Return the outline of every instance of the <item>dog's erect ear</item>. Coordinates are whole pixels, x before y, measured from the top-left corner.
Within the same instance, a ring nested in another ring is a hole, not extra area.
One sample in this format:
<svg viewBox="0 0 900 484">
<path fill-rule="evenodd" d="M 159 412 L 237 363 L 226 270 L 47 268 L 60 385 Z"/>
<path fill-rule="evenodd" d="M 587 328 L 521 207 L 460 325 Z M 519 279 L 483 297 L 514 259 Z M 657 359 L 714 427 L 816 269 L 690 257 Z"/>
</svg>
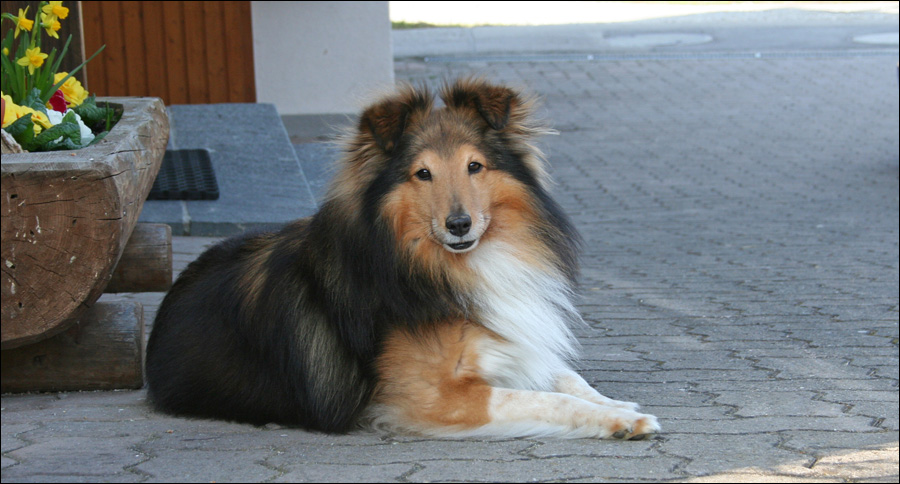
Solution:
<svg viewBox="0 0 900 484">
<path fill-rule="evenodd" d="M 427 89 L 416 90 L 409 86 L 405 86 L 400 93 L 371 106 L 364 111 L 360 119 L 358 128 L 361 133 L 371 133 L 376 145 L 386 152 L 390 152 L 395 149 L 405 131 L 418 115 L 426 113 L 432 108 L 432 98 Z"/>
<path fill-rule="evenodd" d="M 492 85 L 482 80 L 463 79 L 458 81 L 452 85 L 445 85 L 441 93 L 441 97 L 447 106 L 454 109 L 474 108 L 493 130 L 502 130 L 509 123 L 511 111 L 521 103 L 517 93 L 508 87 Z"/>
</svg>

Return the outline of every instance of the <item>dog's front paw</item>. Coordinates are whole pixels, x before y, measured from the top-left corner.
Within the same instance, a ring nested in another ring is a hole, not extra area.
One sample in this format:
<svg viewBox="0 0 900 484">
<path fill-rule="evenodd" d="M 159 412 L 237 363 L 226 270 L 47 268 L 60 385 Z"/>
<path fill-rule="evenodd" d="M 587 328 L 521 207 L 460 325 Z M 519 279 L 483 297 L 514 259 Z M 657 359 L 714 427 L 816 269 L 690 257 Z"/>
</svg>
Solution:
<svg viewBox="0 0 900 484">
<path fill-rule="evenodd" d="M 617 412 L 608 419 L 604 424 L 608 432 L 604 437 L 617 439 L 636 440 L 642 440 L 650 437 L 660 432 L 661 429 L 656 416 L 647 414 L 643 414 L 628 410 L 623 410 Z"/>
</svg>

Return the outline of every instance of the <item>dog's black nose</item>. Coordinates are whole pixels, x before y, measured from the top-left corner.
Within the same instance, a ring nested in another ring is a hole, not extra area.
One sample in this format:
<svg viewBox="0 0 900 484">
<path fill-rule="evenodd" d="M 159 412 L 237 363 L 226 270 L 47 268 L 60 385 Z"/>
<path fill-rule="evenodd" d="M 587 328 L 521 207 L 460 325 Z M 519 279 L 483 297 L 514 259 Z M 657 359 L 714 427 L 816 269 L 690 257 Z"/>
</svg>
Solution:
<svg viewBox="0 0 900 484">
<path fill-rule="evenodd" d="M 468 233 L 471 227 L 471 219 L 469 215 L 464 214 L 462 215 L 452 215 L 446 218 L 445 224 L 450 233 L 455 236 L 459 237 Z"/>
</svg>

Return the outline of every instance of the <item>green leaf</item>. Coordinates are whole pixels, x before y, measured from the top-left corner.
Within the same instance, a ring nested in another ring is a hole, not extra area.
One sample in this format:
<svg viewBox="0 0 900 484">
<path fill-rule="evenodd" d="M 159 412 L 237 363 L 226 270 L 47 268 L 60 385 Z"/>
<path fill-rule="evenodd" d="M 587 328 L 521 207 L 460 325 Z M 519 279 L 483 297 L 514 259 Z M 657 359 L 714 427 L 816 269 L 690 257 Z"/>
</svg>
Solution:
<svg viewBox="0 0 900 484">
<path fill-rule="evenodd" d="M 0 59 L 0 63 L 2 63 L 2 81 L 0 81 L 0 89 L 4 93 L 9 94 L 15 103 L 18 94 L 18 89 L 15 81 L 16 81 L 15 69 L 11 60 L 5 56 L 1 56 Z"/>
<path fill-rule="evenodd" d="M 35 87 L 28 94 L 20 105 L 39 111 L 46 115 L 47 113 L 46 103 L 41 101 L 41 90 Z"/>
<path fill-rule="evenodd" d="M 108 117 L 113 109 L 104 106 L 102 107 L 97 105 L 95 96 L 92 94 L 80 105 L 72 109 L 82 118 L 85 125 L 96 131 L 99 126 L 105 126 Z"/>
<path fill-rule="evenodd" d="M 58 149 L 57 146 L 63 143 L 66 138 L 71 140 L 80 148 L 81 142 L 80 128 L 77 123 L 63 122 L 59 124 L 55 125 L 50 128 L 43 131 L 34 140 L 34 144 L 38 151 L 46 151 L 54 149 Z M 61 136 L 63 140 L 57 141 Z"/>
<path fill-rule="evenodd" d="M 18 119 L 3 129 L 12 136 L 18 140 L 18 138 L 25 129 L 33 127 L 33 123 L 31 119 L 31 115 L 30 113 Z"/>
<path fill-rule="evenodd" d="M 40 90 L 41 94 L 41 99 L 45 105 L 46 103 L 55 92 L 55 90 L 50 90 L 52 86 L 53 82 L 51 78 L 54 75 L 51 69 L 49 69 L 50 63 L 53 63 L 57 53 L 55 47 L 50 53 L 43 66 L 39 68 L 35 71 L 34 86 Z"/>
<path fill-rule="evenodd" d="M 28 151 L 33 151 L 34 125 L 31 119 L 32 115 L 29 113 L 3 129 L 12 136 L 20 145 L 24 149 Z"/>
<path fill-rule="evenodd" d="M 58 58 L 56 59 L 55 63 L 49 63 L 52 67 L 51 72 L 55 75 L 59 71 L 59 67 L 68 50 L 70 44 L 72 39 L 72 35 L 70 34 L 63 47 Z"/>
<path fill-rule="evenodd" d="M 62 122 L 68 122 L 75 123 L 77 126 L 77 118 L 75 113 L 70 110 L 66 112 L 62 119 Z"/>
<path fill-rule="evenodd" d="M 0 84 L 2 84 L 2 91 L 12 97 L 14 102 L 19 91 L 16 87 L 15 69 L 13 66 L 13 61 L 5 55 L 2 56 L 2 77 L 0 77 Z M 12 48 L 13 36 L 13 29 L 9 29 L 2 42 L 2 48 L 8 49 L 11 54 L 14 49 Z"/>
<path fill-rule="evenodd" d="M 83 148 L 84 146 L 80 141 L 76 143 L 76 142 L 71 139 L 64 139 L 63 143 L 54 149 L 63 150 L 75 150 Z"/>
</svg>

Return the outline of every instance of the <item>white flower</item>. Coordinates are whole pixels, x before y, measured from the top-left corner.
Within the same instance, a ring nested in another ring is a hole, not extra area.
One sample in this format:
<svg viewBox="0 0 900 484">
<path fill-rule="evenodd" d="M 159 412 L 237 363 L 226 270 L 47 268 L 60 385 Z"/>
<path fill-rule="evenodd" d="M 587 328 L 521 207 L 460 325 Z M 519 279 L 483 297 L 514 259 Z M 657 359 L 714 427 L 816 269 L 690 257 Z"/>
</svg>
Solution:
<svg viewBox="0 0 900 484">
<path fill-rule="evenodd" d="M 80 129 L 82 145 L 85 145 L 91 142 L 94 138 L 92 131 L 84 123 L 79 115 L 73 112 Z M 47 117 L 52 125 L 56 125 L 62 122 L 63 116 L 73 110 L 68 109 L 65 114 L 51 109 L 47 109 Z M 63 137 L 59 137 L 55 142 L 61 141 Z"/>
<path fill-rule="evenodd" d="M 91 142 L 95 137 L 90 128 L 88 128 L 77 113 L 74 113 L 75 116 L 80 128 L 81 132 L 81 136 L 82 144 L 85 145 Z M 71 111 L 70 109 L 66 112 Z"/>
<path fill-rule="evenodd" d="M 63 115 L 65 114 L 48 108 L 47 112 L 47 116 L 49 120 L 52 125 L 56 125 L 62 122 Z"/>
</svg>

